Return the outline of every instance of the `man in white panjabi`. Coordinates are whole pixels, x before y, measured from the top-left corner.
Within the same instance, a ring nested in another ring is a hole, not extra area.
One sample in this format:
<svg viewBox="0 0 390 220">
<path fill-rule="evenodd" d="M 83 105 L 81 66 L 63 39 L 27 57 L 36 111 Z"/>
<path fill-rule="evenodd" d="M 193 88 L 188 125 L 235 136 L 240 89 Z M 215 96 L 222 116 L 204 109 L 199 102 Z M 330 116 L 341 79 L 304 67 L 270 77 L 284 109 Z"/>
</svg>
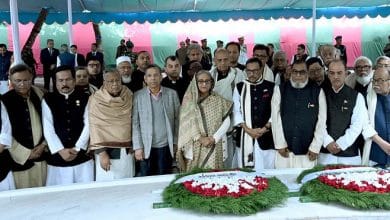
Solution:
<svg viewBox="0 0 390 220">
<path fill-rule="evenodd" d="M 271 116 L 271 101 L 274 87 L 274 83 L 268 81 L 263 79 L 261 70 L 262 64 L 258 58 L 251 58 L 247 60 L 246 69 L 247 79 L 237 84 L 233 94 L 234 106 L 234 125 L 239 126 L 237 134 L 237 146 L 234 160 L 236 160 L 239 168 L 248 167 L 253 167 L 257 171 L 264 169 L 273 169 L 274 167 L 275 153 L 273 139 L 272 137 L 270 120 Z"/>
<path fill-rule="evenodd" d="M 264 79 L 268 81 L 273 82 L 275 81 L 275 78 L 273 72 L 270 67 L 268 67 L 267 63 L 270 58 L 270 54 L 269 49 L 266 45 L 262 44 L 256 44 L 253 49 L 253 57 L 257 57 L 262 63 L 262 74 Z"/>
<path fill-rule="evenodd" d="M 12 129 L 12 143 L 9 152 L 14 162 L 12 165 L 12 171 L 16 189 L 24 188 L 39 187 L 45 186 L 46 181 L 47 167 L 46 160 L 48 153 L 47 144 L 43 135 L 41 101 L 44 94 L 39 88 L 32 86 L 33 75 L 30 68 L 24 64 L 17 64 L 10 69 L 10 81 L 13 89 L 4 94 L 1 99 L 8 112 L 9 119 Z"/>
<path fill-rule="evenodd" d="M 363 125 L 367 124 L 368 119 L 368 115 L 363 96 L 345 84 L 345 79 L 347 75 L 345 64 L 340 60 L 335 60 L 330 62 L 328 72 L 328 77 L 331 83 L 331 88 L 326 90 L 325 91 L 327 103 L 327 126 L 324 138 L 323 147 L 319 156 L 318 164 L 336 164 L 359 165 L 361 164 L 361 159 L 357 142 L 357 138 L 362 133 Z"/>
<path fill-rule="evenodd" d="M 12 161 L 11 157 L 8 151 L 12 143 L 12 130 L 10 124 L 9 117 L 8 119 L 8 114 L 2 102 L 0 104 L 1 111 L 0 109 L 1 115 L 0 144 L 0 192 L 2 191 L 15 189 L 15 186 L 13 177 L 10 166 Z"/>
<path fill-rule="evenodd" d="M 214 58 L 215 67 L 210 70 L 211 75 L 215 81 L 215 85 L 213 91 L 224 98 L 230 101 L 233 101 L 233 91 L 237 83 L 243 81 L 246 77 L 244 73 L 239 69 L 230 67 L 229 52 L 225 49 L 221 48 L 216 50 Z M 237 165 L 233 164 L 234 146 L 235 146 L 232 134 L 233 125 L 232 122 L 227 134 L 227 157 L 224 163 L 225 167 L 228 168 L 234 167 Z"/>
<path fill-rule="evenodd" d="M 45 95 L 42 104 L 42 109 L 44 133 L 45 138 L 48 144 L 51 155 L 47 158 L 48 168 L 46 185 L 59 185 L 86 182 L 90 182 L 94 180 L 93 163 L 92 158 L 86 153 L 89 139 L 89 133 L 88 110 L 87 106 L 89 95 L 81 90 L 75 90 L 75 72 L 73 68 L 68 66 L 62 66 L 55 69 L 55 79 L 57 91 Z"/>
<path fill-rule="evenodd" d="M 314 82 L 308 80 L 308 73 L 306 63 L 303 61 L 293 64 L 291 74 L 290 80 L 275 88 L 272 100 L 272 129 L 275 148 L 279 151 L 276 155 L 275 164 L 275 168 L 310 168 L 317 164 L 317 158 L 323 142 L 323 135 L 325 130 L 326 114 L 326 102 L 324 93 L 320 87 Z"/>
</svg>

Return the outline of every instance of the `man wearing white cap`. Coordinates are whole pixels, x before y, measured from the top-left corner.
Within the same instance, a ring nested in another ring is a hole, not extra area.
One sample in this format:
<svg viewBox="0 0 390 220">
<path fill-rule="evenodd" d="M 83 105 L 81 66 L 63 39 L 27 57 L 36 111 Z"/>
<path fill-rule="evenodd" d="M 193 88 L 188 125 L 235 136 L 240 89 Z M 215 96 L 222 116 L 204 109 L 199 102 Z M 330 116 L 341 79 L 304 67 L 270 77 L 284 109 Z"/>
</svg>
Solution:
<svg viewBox="0 0 390 220">
<path fill-rule="evenodd" d="M 116 67 L 121 77 L 122 85 L 124 85 L 130 89 L 133 93 L 138 90 L 136 88 L 135 80 L 133 80 L 133 71 L 131 62 L 130 57 L 126 56 L 121 56 L 116 59 Z"/>
</svg>

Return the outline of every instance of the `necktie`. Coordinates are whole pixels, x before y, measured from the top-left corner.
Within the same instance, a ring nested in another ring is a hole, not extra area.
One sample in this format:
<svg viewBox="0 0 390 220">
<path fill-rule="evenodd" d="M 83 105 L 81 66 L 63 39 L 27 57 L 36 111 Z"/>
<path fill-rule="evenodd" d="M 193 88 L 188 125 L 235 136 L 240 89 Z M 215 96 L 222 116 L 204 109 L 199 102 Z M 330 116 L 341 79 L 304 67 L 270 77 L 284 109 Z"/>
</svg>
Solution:
<svg viewBox="0 0 390 220">
<path fill-rule="evenodd" d="M 49 48 L 50 57 L 52 54 L 52 48 Z"/>
</svg>

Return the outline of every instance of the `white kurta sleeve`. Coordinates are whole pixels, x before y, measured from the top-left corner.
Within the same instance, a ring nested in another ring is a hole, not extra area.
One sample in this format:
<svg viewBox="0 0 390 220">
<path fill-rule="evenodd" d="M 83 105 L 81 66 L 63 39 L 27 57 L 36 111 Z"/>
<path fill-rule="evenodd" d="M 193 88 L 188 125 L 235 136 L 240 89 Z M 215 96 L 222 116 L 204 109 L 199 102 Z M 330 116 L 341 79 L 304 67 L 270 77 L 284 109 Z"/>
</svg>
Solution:
<svg viewBox="0 0 390 220">
<path fill-rule="evenodd" d="M 323 143 L 324 137 L 324 133 L 326 128 L 327 108 L 325 95 L 322 89 L 321 90 L 319 94 L 319 108 L 318 117 L 314 133 L 314 137 L 309 147 L 309 150 L 315 153 L 319 153 L 320 150 Z"/>
<path fill-rule="evenodd" d="M 375 130 L 370 122 L 368 123 L 367 123 L 363 126 L 363 130 L 362 133 L 363 137 L 365 140 L 370 139 L 375 135 L 377 134 L 376 130 Z"/>
<path fill-rule="evenodd" d="M 5 145 L 5 147 L 6 149 L 11 147 L 12 143 L 12 130 L 9 118 L 8 113 L 5 107 L 1 101 L 1 123 L 2 123 L 1 127 L 0 140 L 0 144 Z"/>
<path fill-rule="evenodd" d="M 374 125 L 370 120 L 369 114 L 367 109 L 367 115 L 366 117 L 361 119 L 361 120 L 365 120 L 363 122 L 362 134 L 365 140 L 371 139 L 373 136 L 377 134 L 376 129 L 375 131 Z M 375 107 L 373 111 L 375 111 L 376 108 Z M 370 106 L 370 103 L 369 104 Z"/>
<path fill-rule="evenodd" d="M 326 148 L 328 144 L 329 144 L 335 140 L 328 134 L 328 133 L 326 129 L 325 128 L 324 134 L 323 147 Z"/>
<path fill-rule="evenodd" d="M 61 65 L 61 61 L 58 55 L 57 58 L 56 67 L 60 67 Z"/>
<path fill-rule="evenodd" d="M 89 124 L 88 109 L 88 105 L 86 105 L 85 110 L 83 116 L 84 126 L 80 136 L 75 145 L 76 150 L 79 151 L 80 149 L 87 150 L 88 145 L 89 141 Z"/>
<path fill-rule="evenodd" d="M 357 137 L 361 134 L 363 126 L 363 123 L 366 122 L 368 115 L 363 96 L 359 93 L 358 94 L 357 99 L 355 104 L 351 118 L 351 122 L 350 126 L 346 130 L 343 136 L 339 137 L 336 141 L 337 145 L 344 151 L 345 150 L 354 143 Z"/>
<path fill-rule="evenodd" d="M 275 86 L 273 96 L 271 102 L 271 116 L 272 124 L 271 122 L 272 129 L 272 133 L 275 146 L 275 149 L 282 149 L 288 147 L 287 143 L 284 136 L 282 122 L 280 112 L 280 108 L 281 98 L 279 86 Z"/>
<path fill-rule="evenodd" d="M 54 125 L 53 122 L 53 117 L 52 113 L 45 100 L 42 100 L 42 108 L 43 128 L 44 136 L 48 144 L 49 149 L 52 155 L 58 152 L 63 149 L 64 149 L 64 147 L 61 141 L 57 135 L 55 131 Z"/>
<path fill-rule="evenodd" d="M 215 143 L 219 142 L 226 133 L 228 130 L 230 126 L 230 118 L 228 115 L 219 128 L 215 133 L 214 135 L 213 133 L 213 137 L 215 141 Z"/>
<path fill-rule="evenodd" d="M 241 100 L 240 93 L 239 95 L 238 91 L 236 86 L 233 92 L 233 125 L 236 126 L 244 122 L 242 113 L 241 108 L 241 103 L 240 98 Z"/>
</svg>

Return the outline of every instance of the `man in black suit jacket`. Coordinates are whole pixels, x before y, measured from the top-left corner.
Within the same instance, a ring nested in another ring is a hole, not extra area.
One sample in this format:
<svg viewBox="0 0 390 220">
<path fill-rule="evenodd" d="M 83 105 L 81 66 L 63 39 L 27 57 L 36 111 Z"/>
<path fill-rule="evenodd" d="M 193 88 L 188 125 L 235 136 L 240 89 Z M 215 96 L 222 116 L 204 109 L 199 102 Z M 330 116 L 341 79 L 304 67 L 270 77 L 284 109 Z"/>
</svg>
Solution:
<svg viewBox="0 0 390 220">
<path fill-rule="evenodd" d="M 54 47 L 54 40 L 52 39 L 48 39 L 47 42 L 47 48 L 41 50 L 40 56 L 40 60 L 43 65 L 44 84 L 44 88 L 48 90 L 49 90 L 50 86 L 50 78 L 52 78 L 53 86 L 54 89 L 54 74 L 53 72 L 56 67 L 57 59 L 58 54 L 59 56 L 59 50 L 55 48 Z"/>
<path fill-rule="evenodd" d="M 75 55 L 75 67 L 80 66 L 86 66 L 86 62 L 85 58 L 83 54 L 77 53 L 77 45 L 71 45 L 70 49 L 71 53 Z"/>
<path fill-rule="evenodd" d="M 98 60 L 99 60 L 99 61 L 102 65 L 103 68 L 104 66 L 104 57 L 103 53 L 102 53 L 98 51 L 97 50 L 97 45 L 96 43 L 92 43 L 91 46 L 91 52 L 87 53 L 86 60 L 88 61 L 92 59 L 90 58 L 94 58 Z"/>
</svg>

